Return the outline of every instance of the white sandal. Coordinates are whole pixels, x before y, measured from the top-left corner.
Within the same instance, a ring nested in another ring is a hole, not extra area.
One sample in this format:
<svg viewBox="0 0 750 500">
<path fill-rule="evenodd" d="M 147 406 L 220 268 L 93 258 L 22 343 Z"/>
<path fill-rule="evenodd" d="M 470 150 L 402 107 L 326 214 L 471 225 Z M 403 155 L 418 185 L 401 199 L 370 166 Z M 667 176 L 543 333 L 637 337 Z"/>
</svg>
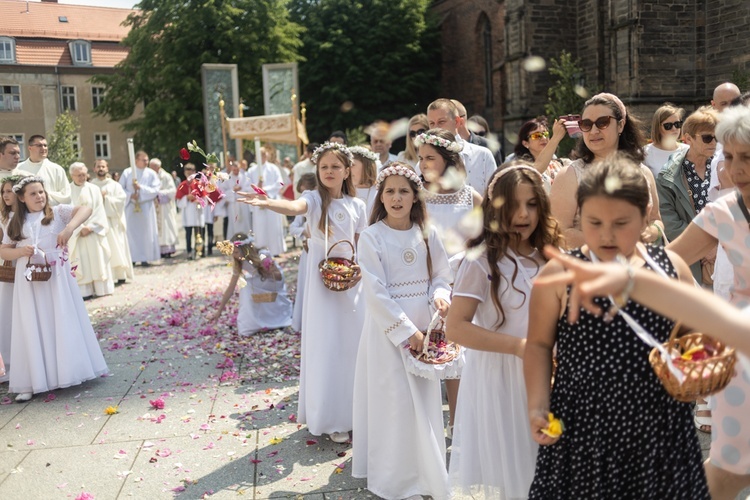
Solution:
<svg viewBox="0 0 750 500">
<path fill-rule="evenodd" d="M 706 411 L 710 412 L 711 411 L 709 407 L 708 402 L 700 403 L 696 402 L 693 414 L 694 416 L 694 424 L 696 428 L 701 432 L 707 433 L 711 433 L 712 420 L 712 416 L 702 416 L 698 415 L 698 412 Z"/>
</svg>

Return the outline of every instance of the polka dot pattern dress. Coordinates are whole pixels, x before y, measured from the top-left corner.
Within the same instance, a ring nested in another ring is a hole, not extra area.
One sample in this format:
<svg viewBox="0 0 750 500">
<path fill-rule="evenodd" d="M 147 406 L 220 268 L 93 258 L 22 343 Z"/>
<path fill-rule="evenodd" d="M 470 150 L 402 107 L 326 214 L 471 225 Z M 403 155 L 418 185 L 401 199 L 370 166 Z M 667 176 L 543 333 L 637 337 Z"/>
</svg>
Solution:
<svg viewBox="0 0 750 500">
<path fill-rule="evenodd" d="M 565 430 L 558 442 L 549 446 L 540 446 L 534 478 L 529 495 L 531 499 L 635 498 L 640 499 L 709 499 L 709 494 L 703 469 L 701 451 L 692 421 L 690 404 L 678 402 L 669 396 L 654 373 L 648 361 L 649 349 L 619 315 L 609 323 L 583 310 L 575 325 L 567 323 L 568 309 L 557 324 L 557 369 L 549 410 L 564 421 Z M 668 340 L 673 322 L 630 300 L 625 309 L 635 320 L 661 342 Z M 663 248 L 647 246 L 649 254 L 672 277 L 676 273 Z M 607 298 L 596 298 L 595 303 L 606 310 L 610 304 Z M 588 260 L 578 249 L 571 254 L 583 260 Z"/>
</svg>

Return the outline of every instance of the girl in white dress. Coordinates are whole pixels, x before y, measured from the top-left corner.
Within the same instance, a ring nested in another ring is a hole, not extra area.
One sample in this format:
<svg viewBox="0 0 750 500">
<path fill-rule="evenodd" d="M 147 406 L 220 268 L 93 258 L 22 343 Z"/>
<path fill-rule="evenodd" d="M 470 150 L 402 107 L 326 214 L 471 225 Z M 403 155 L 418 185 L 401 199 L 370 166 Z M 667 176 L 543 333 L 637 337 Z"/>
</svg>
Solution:
<svg viewBox="0 0 750 500">
<path fill-rule="evenodd" d="M 532 281 L 545 261 L 542 252 L 544 245 L 560 245 L 561 233 L 550 213 L 550 205 L 541 174 L 529 164 L 517 161 L 493 175 L 483 207 L 483 233 L 469 242 L 471 248 L 485 247 L 482 253 L 476 260 L 464 259 L 457 274 L 453 292 L 454 300 L 446 325 L 447 338 L 466 347 L 466 364 L 463 371 L 453 438 L 450 468 L 451 488 L 455 498 L 467 497 L 492 499 L 526 498 L 534 473 L 537 445 L 530 436 L 522 359 L 527 335 L 529 303 Z"/>
<path fill-rule="evenodd" d="M 13 187 L 17 197 L 13 215 L 0 248 L 0 259 L 18 259 L 13 297 L 13 309 L 11 357 L 13 364 L 10 376 L 10 391 L 18 394 L 16 401 L 28 401 L 33 394 L 73 386 L 109 373 L 78 287 L 65 254 L 66 245 L 71 235 L 92 213 L 91 208 L 60 205 L 50 209 L 41 177 L 31 176 L 21 180 Z M 52 276 L 46 281 L 27 281 L 27 276 L 31 277 L 25 265 L 27 261 L 33 264 L 44 264 L 45 258 L 52 266 Z"/>
<path fill-rule="evenodd" d="M 311 232 L 308 242 L 308 262 L 305 280 L 305 300 L 303 306 L 300 385 L 298 409 L 298 421 L 305 424 L 313 435 L 330 434 L 332 440 L 341 443 L 347 442 L 352 425 L 355 361 L 363 324 L 364 312 L 361 282 L 346 291 L 331 291 L 324 286 L 316 265 L 330 252 L 331 257 L 351 258 L 352 250 L 345 244 L 332 246 L 343 239 L 356 246 L 359 234 L 367 225 L 364 202 L 352 196 L 355 192 L 351 177 L 352 155 L 344 145 L 326 142 L 317 149 L 310 160 L 316 165 L 318 190 L 305 192 L 297 200 L 281 200 L 268 197 L 254 184 L 255 193 L 240 193 L 238 200 L 286 215 L 306 215 Z"/>
<path fill-rule="evenodd" d="M 11 332 L 13 292 L 14 283 L 0 282 L 0 319 L 5 327 L 0 328 L 0 372 L 3 372 L 3 364 L 4 366 L 4 373 L 0 373 L 0 382 L 4 382 L 8 381 L 10 366 Z M 13 215 L 13 207 L 16 200 L 16 196 L 12 189 L 15 184 L 21 180 L 23 176 L 15 175 L 4 178 L 0 187 L 0 192 L 2 195 L 2 203 L 0 206 L 0 228 L 2 231 L 1 235 L 6 234 L 8 224 Z"/>
<path fill-rule="evenodd" d="M 362 200 L 366 206 L 366 214 L 369 220 L 370 215 L 376 199 L 377 191 L 375 185 L 377 174 L 377 165 L 378 155 L 366 147 L 359 146 L 349 148 L 353 156 L 352 173 L 352 180 L 356 190 L 356 197 Z"/>
<path fill-rule="evenodd" d="M 210 318 L 212 322 L 217 320 L 239 282 L 240 290 L 237 323 L 238 333 L 242 336 L 250 335 L 262 330 L 273 330 L 290 326 L 292 317 L 292 303 L 288 296 L 282 271 L 267 249 L 258 249 L 253 243 L 254 239 L 252 235 L 238 233 L 228 241 L 219 242 L 217 245 L 222 253 L 233 256 L 233 271 L 231 280 L 222 297 L 219 307 Z"/>
<path fill-rule="evenodd" d="M 450 297 L 450 270 L 445 252 L 434 228 L 425 228 L 426 216 L 420 194 L 423 186 L 416 173 L 406 164 L 394 161 L 381 171 L 377 178 L 378 194 L 368 228 L 363 232 L 358 247 L 363 276 L 366 305 L 365 326 L 358 351 L 355 381 L 354 414 L 353 477 L 367 478 L 369 491 L 387 499 L 401 499 L 416 495 L 429 495 L 437 499 L 448 498 L 440 382 L 410 374 L 404 365 L 409 347 L 420 350 L 434 308 L 443 315 L 447 313 Z"/>
<path fill-rule="evenodd" d="M 472 210 L 482 204 L 482 196 L 465 182 L 466 176 L 465 166 L 460 154 L 463 147 L 450 133 L 442 129 L 431 129 L 415 137 L 414 142 L 418 149 L 420 167 L 425 184 L 426 192 L 424 199 L 429 222 L 436 227 L 448 255 L 452 273 L 452 282 L 459 264 L 465 253 L 466 241 L 471 237 L 476 237 L 479 232 L 472 228 Z M 451 439 L 460 379 L 454 378 L 445 380 L 446 394 L 449 407 L 449 422 L 446 435 Z"/>
</svg>

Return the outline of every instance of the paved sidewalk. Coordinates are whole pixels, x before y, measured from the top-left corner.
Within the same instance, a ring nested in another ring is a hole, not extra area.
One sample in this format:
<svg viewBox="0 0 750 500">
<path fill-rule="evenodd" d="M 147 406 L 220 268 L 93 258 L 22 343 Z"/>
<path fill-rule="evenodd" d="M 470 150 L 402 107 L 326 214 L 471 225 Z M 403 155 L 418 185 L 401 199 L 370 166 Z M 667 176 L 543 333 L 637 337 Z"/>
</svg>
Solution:
<svg viewBox="0 0 750 500">
<path fill-rule="evenodd" d="M 351 478 L 351 444 L 335 444 L 326 437 L 315 437 L 296 422 L 299 360 L 299 335 L 289 330 L 264 333 L 244 339 L 235 335 L 236 295 L 219 321 L 211 325 L 205 319 L 214 309 L 230 277 L 226 257 L 216 256 L 196 261 L 174 258 L 148 268 L 136 267 L 136 281 L 117 288 L 114 295 L 86 302 L 112 375 L 71 388 L 38 395 L 26 404 L 11 403 L 7 398 L 7 384 L 0 385 L 0 499 L 72 499 L 86 492 L 95 499 L 136 498 L 251 498 L 358 499 L 377 498 L 365 490 L 366 481 Z M 296 274 L 295 252 L 284 257 L 288 283 L 293 284 Z M 702 448 L 708 450 L 709 436 L 701 434 Z M 107 407 L 116 407 L 117 414 L 105 415 Z"/>
</svg>

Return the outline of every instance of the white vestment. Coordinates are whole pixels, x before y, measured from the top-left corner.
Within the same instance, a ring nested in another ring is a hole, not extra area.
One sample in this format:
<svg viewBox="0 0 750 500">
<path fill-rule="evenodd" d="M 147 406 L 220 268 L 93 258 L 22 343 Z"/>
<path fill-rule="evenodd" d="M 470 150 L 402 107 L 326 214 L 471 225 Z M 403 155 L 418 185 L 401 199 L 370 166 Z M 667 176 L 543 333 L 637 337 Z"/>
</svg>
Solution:
<svg viewBox="0 0 750 500">
<path fill-rule="evenodd" d="M 158 195 L 155 200 L 157 216 L 157 226 L 159 237 L 160 253 L 165 254 L 174 253 L 178 238 L 178 229 L 176 215 L 176 208 L 175 197 L 177 189 L 173 178 L 171 174 L 160 168 L 157 174 L 159 178 L 161 187 Z"/>
<path fill-rule="evenodd" d="M 50 207 L 60 204 L 69 204 L 71 201 L 70 186 L 66 171 L 59 165 L 45 158 L 42 162 L 33 162 L 29 159 L 18 164 L 17 169 L 40 177 L 44 180 L 44 186 L 48 196 Z"/>
<path fill-rule="evenodd" d="M 260 248 L 265 247 L 275 256 L 286 251 L 286 246 L 284 238 L 283 217 L 282 215 L 262 207 L 251 207 L 252 217 L 252 227 L 255 237 L 255 245 Z M 283 181 L 279 167 L 274 164 L 267 162 L 260 166 L 256 165 L 249 169 L 246 178 L 246 191 L 252 190 L 250 183 L 259 186 L 267 193 L 269 198 L 276 199 L 280 198 L 279 194 L 283 187 Z"/>
<path fill-rule="evenodd" d="M 127 235 L 124 207 L 127 200 L 127 195 L 119 183 L 110 178 L 102 180 L 95 178 L 89 182 L 100 188 L 103 199 L 103 203 L 109 226 L 107 237 L 111 253 L 110 266 L 114 280 L 120 280 L 133 279 L 133 267 Z"/>
<path fill-rule="evenodd" d="M 210 205 L 208 204 L 204 207 L 195 201 L 189 201 L 188 196 L 186 195 L 177 200 L 177 204 L 180 209 L 182 218 L 182 224 L 184 228 L 193 227 L 205 227 L 206 212 L 210 212 Z"/>
<path fill-rule="evenodd" d="M 110 247 L 106 236 L 109 226 L 100 189 L 96 186 L 87 182 L 82 187 L 71 182 L 71 199 L 74 206 L 87 206 L 92 208 L 92 215 L 74 231 L 68 243 L 71 266 L 77 266 L 74 273 L 83 297 L 94 295 L 100 296 L 112 294 L 114 290 L 114 284 L 109 263 L 111 256 Z M 89 228 L 92 232 L 85 236 L 80 235 L 83 228 Z"/>
<path fill-rule="evenodd" d="M 225 195 L 223 199 L 226 214 L 224 216 L 228 218 L 227 235 L 224 236 L 227 239 L 238 233 L 248 234 L 252 229 L 251 218 L 251 209 L 250 205 L 236 201 L 237 196 L 233 188 L 238 187 L 242 190 L 246 190 L 251 189 L 249 185 L 245 183 L 245 173 L 241 171 L 238 175 L 229 175 L 228 179 L 222 183 L 221 188 Z"/>
<path fill-rule="evenodd" d="M 160 253 L 156 213 L 154 201 L 158 195 L 161 184 L 157 174 L 149 168 L 134 168 L 130 167 L 123 172 L 119 182 L 127 194 L 127 199 L 125 207 L 125 212 L 127 224 L 127 235 L 132 258 L 134 262 L 145 262 L 156 261 L 160 259 Z M 135 192 L 133 180 L 137 180 L 139 187 L 138 205 L 131 197 Z M 141 211 L 135 210 L 137 205 Z"/>
</svg>

